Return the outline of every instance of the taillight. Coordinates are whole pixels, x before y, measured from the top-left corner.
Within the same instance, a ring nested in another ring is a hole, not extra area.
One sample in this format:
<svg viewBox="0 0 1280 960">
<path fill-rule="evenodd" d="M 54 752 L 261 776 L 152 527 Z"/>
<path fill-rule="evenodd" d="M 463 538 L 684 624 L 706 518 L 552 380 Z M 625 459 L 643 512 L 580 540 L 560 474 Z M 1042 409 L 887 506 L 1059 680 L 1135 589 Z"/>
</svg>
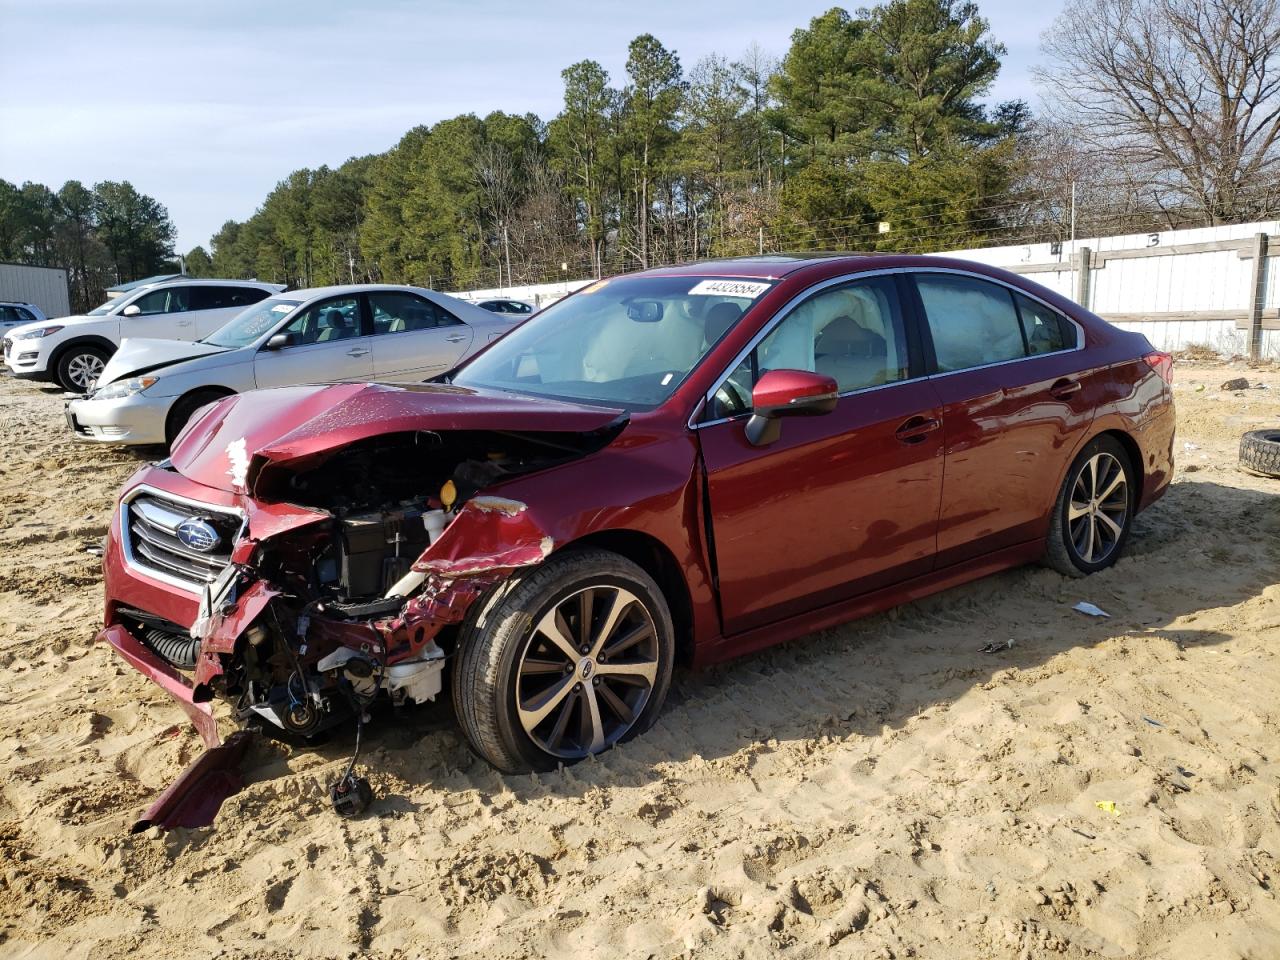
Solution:
<svg viewBox="0 0 1280 960">
<path fill-rule="evenodd" d="M 1173 381 L 1173 357 L 1168 353 L 1157 350 L 1146 355 L 1143 360 L 1167 383 L 1171 385 Z"/>
</svg>

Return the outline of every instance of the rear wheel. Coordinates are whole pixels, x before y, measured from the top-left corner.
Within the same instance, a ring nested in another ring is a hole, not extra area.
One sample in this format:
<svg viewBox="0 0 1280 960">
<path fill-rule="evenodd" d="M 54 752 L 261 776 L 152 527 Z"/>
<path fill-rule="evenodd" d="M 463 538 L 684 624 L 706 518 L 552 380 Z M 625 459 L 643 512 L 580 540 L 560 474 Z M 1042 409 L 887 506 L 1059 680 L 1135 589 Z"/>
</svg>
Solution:
<svg viewBox="0 0 1280 960">
<path fill-rule="evenodd" d="M 499 587 L 464 629 L 452 679 L 455 709 L 463 731 L 477 753 L 505 773 L 550 769 L 603 751 L 647 729 L 660 710 L 670 682 L 674 653 L 673 628 L 668 608 L 656 583 L 640 567 L 617 555 L 594 549 L 555 556 L 543 565 Z"/>
<path fill-rule="evenodd" d="M 72 345 L 63 352 L 59 358 L 55 371 L 59 384 L 68 392 L 87 393 L 99 378 L 110 355 L 100 347 L 87 345 Z"/>
<path fill-rule="evenodd" d="M 1110 566 L 1116 562 L 1128 537 L 1136 504 L 1134 472 L 1127 453 L 1118 441 L 1108 436 L 1101 436 L 1092 441 L 1072 464 L 1056 502 L 1046 552 L 1046 563 L 1066 576 L 1081 577 Z"/>
</svg>

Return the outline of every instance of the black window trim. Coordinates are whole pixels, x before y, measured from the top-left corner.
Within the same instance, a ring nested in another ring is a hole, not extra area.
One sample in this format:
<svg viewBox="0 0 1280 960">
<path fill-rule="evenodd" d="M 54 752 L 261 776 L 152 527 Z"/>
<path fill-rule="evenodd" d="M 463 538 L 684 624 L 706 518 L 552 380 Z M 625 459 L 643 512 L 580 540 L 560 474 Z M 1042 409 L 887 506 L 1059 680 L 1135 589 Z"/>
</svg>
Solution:
<svg viewBox="0 0 1280 960">
<path fill-rule="evenodd" d="M 1086 344 L 1085 330 L 1080 323 L 1035 294 L 1017 285 L 973 271 L 948 267 L 926 267 L 912 266 L 863 271 L 829 278 L 801 291 L 775 312 L 698 399 L 688 417 L 687 426 L 695 430 L 740 418 L 747 413 L 707 420 L 700 419 L 711 408 L 716 391 L 768 334 L 803 302 L 824 290 L 860 279 L 889 275 L 899 275 L 900 301 L 904 286 L 909 293 L 909 299 L 901 301 L 908 337 L 909 362 L 914 372 L 915 357 L 911 352 L 913 345 L 918 346 L 920 359 L 925 363 L 923 375 L 838 394 L 838 398 L 896 387 L 923 379 L 933 379 L 1006 364 L 1024 362 L 1063 353 L 1084 351 Z M 990 282 L 1043 305 L 1076 328 L 1076 343 L 1074 347 L 1042 354 L 1034 354 L 948 372 L 937 372 L 931 338 L 927 334 L 927 322 L 914 280 L 916 274 L 947 274 Z M 913 335 L 921 339 L 918 344 L 912 344 Z"/>
</svg>

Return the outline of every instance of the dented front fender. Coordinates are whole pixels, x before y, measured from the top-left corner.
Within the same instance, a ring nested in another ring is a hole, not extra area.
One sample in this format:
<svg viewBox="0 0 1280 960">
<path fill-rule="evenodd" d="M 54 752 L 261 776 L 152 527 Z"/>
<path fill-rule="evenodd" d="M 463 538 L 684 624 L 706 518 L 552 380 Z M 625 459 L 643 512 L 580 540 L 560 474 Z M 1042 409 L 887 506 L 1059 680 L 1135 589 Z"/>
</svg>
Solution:
<svg viewBox="0 0 1280 960">
<path fill-rule="evenodd" d="M 441 535 L 412 566 L 415 571 L 449 579 L 506 571 L 539 564 L 549 556 L 556 546 L 551 536 L 538 525 L 523 502 L 494 496 L 477 496 L 468 501 Z"/>
</svg>

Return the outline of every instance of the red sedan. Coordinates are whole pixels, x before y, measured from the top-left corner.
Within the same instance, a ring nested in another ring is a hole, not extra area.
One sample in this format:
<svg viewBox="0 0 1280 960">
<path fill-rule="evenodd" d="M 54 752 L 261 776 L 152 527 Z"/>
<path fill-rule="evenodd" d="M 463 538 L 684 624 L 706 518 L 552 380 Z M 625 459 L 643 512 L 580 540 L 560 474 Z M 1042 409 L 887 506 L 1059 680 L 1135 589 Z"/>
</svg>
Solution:
<svg viewBox="0 0 1280 960">
<path fill-rule="evenodd" d="M 1016 275 L 974 263 L 920 256 L 770 257 L 669 267 L 597 282 L 538 314 L 441 382 L 411 388 L 356 384 L 284 388 L 228 397 L 198 416 L 174 445 L 171 460 L 142 469 L 125 485 L 106 551 L 106 641 L 170 692 L 214 745 L 213 700 L 227 701 L 235 718 L 305 737 L 362 717 L 375 698 L 426 702 L 450 685 L 458 721 L 474 749 L 501 771 L 543 769 L 599 752 L 648 728 L 661 708 L 676 662 L 706 664 L 749 652 L 1017 565 L 1041 560 L 1068 577 L 1089 574 L 1117 561 L 1137 513 L 1164 493 L 1172 474 L 1171 360 L 1139 334 L 1118 330 L 1070 301 Z"/>
</svg>

